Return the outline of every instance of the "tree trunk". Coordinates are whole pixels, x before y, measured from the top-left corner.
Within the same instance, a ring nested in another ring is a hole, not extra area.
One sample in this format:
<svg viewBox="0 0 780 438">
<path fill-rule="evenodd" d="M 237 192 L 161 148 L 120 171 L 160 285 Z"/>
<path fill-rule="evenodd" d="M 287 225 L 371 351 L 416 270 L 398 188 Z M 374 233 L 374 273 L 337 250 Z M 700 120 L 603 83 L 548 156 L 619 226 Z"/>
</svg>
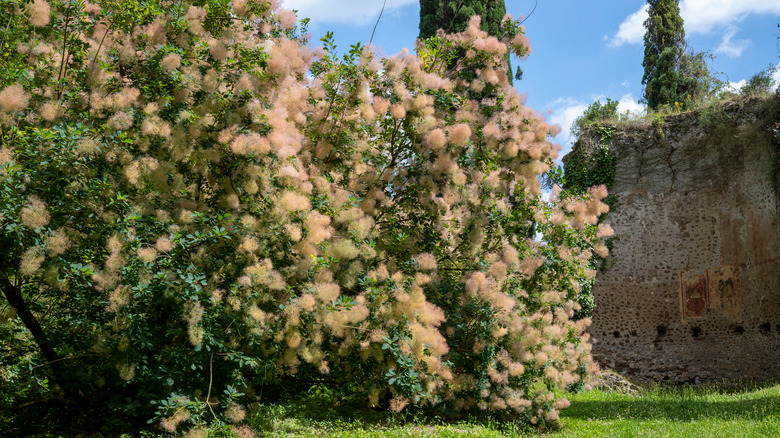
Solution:
<svg viewBox="0 0 780 438">
<path fill-rule="evenodd" d="M 25 326 L 33 336 L 36 343 L 47 362 L 47 364 L 51 366 L 55 383 L 64 391 L 67 396 L 75 401 L 81 400 L 82 398 L 78 390 L 74 390 L 70 385 L 64 384 L 67 380 L 63 378 L 63 363 L 49 341 L 37 319 L 30 310 L 23 297 L 21 285 L 14 285 L 11 281 L 6 278 L 0 278 L 0 287 L 5 297 Z"/>
</svg>

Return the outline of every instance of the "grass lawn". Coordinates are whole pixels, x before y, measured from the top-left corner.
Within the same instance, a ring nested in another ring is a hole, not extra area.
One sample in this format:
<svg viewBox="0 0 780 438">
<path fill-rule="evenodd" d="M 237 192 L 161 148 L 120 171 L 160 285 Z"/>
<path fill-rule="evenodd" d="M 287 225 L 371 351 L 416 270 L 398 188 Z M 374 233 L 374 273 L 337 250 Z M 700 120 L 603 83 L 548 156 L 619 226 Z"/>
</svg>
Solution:
<svg viewBox="0 0 780 438">
<path fill-rule="evenodd" d="M 681 388 L 657 386 L 646 387 L 633 394 L 601 389 L 571 396 L 572 406 L 561 413 L 562 427 L 558 431 L 525 430 L 517 424 L 502 422 L 488 416 L 467 418 L 454 422 L 408 410 L 401 414 L 393 414 L 385 411 L 339 406 L 338 398 L 331 393 L 314 391 L 304 399 L 260 406 L 247 416 L 246 425 L 259 437 L 277 438 L 308 437 L 378 438 L 532 437 L 537 438 L 642 437 L 780 437 L 780 384 L 727 389 L 708 387 L 689 387 Z M 238 438 L 227 425 L 214 425 L 205 433 L 189 435 L 206 438 Z M 186 434 L 171 435 L 148 429 L 126 434 L 120 438 L 161 438 L 177 436 L 183 438 Z M 72 437 L 78 435 L 50 432 L 34 436 L 41 437 Z M 90 437 L 102 436 L 98 431 L 77 436 Z M 0 437 L 7 436 L 0 429 Z"/>
<path fill-rule="evenodd" d="M 657 387 L 643 390 L 638 396 L 598 390 L 572 396 L 572 406 L 563 412 L 563 428 L 559 433 L 549 434 L 549 438 L 603 437 L 780 437 L 780 385 L 758 388 L 724 391 L 713 388 L 671 388 Z"/>
<path fill-rule="evenodd" d="M 596 390 L 572 396 L 572 406 L 562 413 L 562 427 L 560 431 L 530 434 L 513 425 L 501 424 L 493 420 L 471 418 L 457 423 L 445 423 L 435 418 L 398 416 L 372 411 L 342 411 L 332 406 L 317 406 L 313 401 L 300 405 L 280 405 L 263 407 L 251 416 L 249 423 L 259 436 L 274 437 L 336 437 L 353 438 L 406 437 L 413 438 L 436 437 L 521 437 L 534 436 L 546 438 L 608 437 L 780 437 L 780 385 L 737 389 L 652 387 L 644 389 L 635 395 L 605 390 Z"/>
<path fill-rule="evenodd" d="M 248 423 L 258 436 L 269 437 L 307 437 L 386 438 L 469 437 L 487 437 L 525 436 L 516 424 L 503 424 L 491 419 L 471 419 L 454 423 L 450 422 L 446 423 L 439 418 L 421 415 L 395 414 L 379 411 L 342 408 L 307 400 L 302 404 L 288 404 L 265 406 L 250 415 Z"/>
</svg>

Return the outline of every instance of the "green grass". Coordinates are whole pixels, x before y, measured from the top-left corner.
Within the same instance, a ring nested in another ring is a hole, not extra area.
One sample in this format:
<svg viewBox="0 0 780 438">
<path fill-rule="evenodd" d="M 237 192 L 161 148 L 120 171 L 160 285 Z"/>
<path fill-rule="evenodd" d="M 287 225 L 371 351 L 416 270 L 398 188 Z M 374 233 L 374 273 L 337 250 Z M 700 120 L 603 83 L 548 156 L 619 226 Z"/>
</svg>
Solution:
<svg viewBox="0 0 780 438">
<path fill-rule="evenodd" d="M 446 438 L 467 437 L 481 437 L 492 438 L 529 436 L 522 433 L 518 424 L 502 423 L 490 418 L 471 418 L 455 422 L 446 422 L 440 418 L 422 414 L 393 414 L 388 412 L 367 409 L 357 410 L 325 403 L 318 403 L 314 400 L 307 400 L 302 403 L 290 403 L 262 406 L 250 415 L 248 423 L 258 436 L 271 437 L 332 437 L 355 438 L 405 437 L 412 438 L 442 437 Z"/>
<path fill-rule="evenodd" d="M 686 388 L 654 387 L 643 389 L 639 394 L 633 395 L 603 390 L 596 390 L 572 396 L 572 406 L 562 413 L 562 427 L 560 431 L 527 433 L 514 424 L 500 423 L 496 420 L 472 418 L 452 423 L 422 415 L 404 416 L 369 410 L 345 410 L 311 400 L 300 404 L 288 404 L 264 406 L 250 416 L 249 423 L 259 436 L 274 437 L 326 437 L 362 438 L 397 437 L 421 438 L 432 437 L 517 437 L 536 436 L 542 438 L 622 437 L 780 437 L 780 385 L 724 390 L 712 387 Z"/>
<path fill-rule="evenodd" d="M 457 421 L 446 421 L 439 417 L 408 411 L 402 414 L 394 414 L 383 410 L 356 409 L 340 404 L 339 398 L 330 393 L 316 392 L 301 400 L 259 406 L 249 414 L 246 423 L 258 437 L 278 438 L 309 437 L 374 438 L 431 438 L 435 437 L 450 438 L 472 437 L 489 438 L 512 437 L 554 438 L 625 437 L 780 437 L 780 384 L 740 388 L 691 387 L 681 388 L 654 386 L 642 389 L 636 394 L 626 394 L 614 391 L 596 390 L 571 396 L 572 406 L 561 413 L 562 427 L 556 431 L 525 430 L 518 424 L 501 422 L 490 416 L 470 417 Z M 207 438 L 235 438 L 228 425 L 212 427 L 207 434 Z M 122 438 L 166 438 L 174 435 L 150 430 L 123 435 Z M 44 434 L 39 436 L 51 437 L 72 435 Z M 81 436 L 101 436 L 96 433 Z"/>
<path fill-rule="evenodd" d="M 562 431 L 550 435 L 551 438 L 601 437 L 769 437 L 780 436 L 780 386 L 724 391 L 713 388 L 672 388 L 656 387 L 644 390 L 637 396 L 599 390 L 572 396 L 572 406 L 562 414 Z"/>
</svg>

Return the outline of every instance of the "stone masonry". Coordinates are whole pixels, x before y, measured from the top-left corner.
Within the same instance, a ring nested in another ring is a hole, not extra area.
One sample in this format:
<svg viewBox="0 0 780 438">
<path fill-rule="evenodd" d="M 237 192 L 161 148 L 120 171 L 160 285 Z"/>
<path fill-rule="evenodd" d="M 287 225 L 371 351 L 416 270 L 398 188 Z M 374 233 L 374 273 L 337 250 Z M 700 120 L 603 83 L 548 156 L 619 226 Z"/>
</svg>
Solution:
<svg viewBox="0 0 780 438">
<path fill-rule="evenodd" d="M 682 383 L 712 382 L 770 378 L 780 375 L 780 216 L 772 126 L 777 126 L 777 100 L 755 98 L 732 101 L 708 110 L 673 115 L 655 123 L 637 123 L 619 127 L 608 146 L 617 159 L 615 181 L 609 192 L 617 196 L 618 205 L 605 219 L 617 232 L 607 269 L 599 271 L 593 292 L 597 307 L 593 315 L 594 356 L 602 365 L 642 379 Z M 594 149 L 600 140 L 585 134 L 574 148 Z"/>
</svg>

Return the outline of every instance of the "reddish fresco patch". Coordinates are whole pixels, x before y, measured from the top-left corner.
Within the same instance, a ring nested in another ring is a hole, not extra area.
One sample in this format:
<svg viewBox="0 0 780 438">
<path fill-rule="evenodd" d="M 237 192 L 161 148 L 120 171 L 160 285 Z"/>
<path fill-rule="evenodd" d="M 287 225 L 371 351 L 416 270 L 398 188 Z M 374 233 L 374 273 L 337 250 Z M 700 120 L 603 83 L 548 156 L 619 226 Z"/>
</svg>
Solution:
<svg viewBox="0 0 780 438">
<path fill-rule="evenodd" d="M 702 316 L 707 307 L 707 274 L 699 276 L 691 276 L 684 272 L 680 272 L 682 313 L 683 319 L 690 318 L 698 318 Z"/>
<path fill-rule="evenodd" d="M 701 318 L 706 310 L 711 309 L 738 322 L 742 322 L 743 301 L 740 278 L 740 264 L 731 264 L 713 268 L 707 269 L 703 275 L 698 275 L 680 271 L 680 302 L 682 319 Z"/>
</svg>

